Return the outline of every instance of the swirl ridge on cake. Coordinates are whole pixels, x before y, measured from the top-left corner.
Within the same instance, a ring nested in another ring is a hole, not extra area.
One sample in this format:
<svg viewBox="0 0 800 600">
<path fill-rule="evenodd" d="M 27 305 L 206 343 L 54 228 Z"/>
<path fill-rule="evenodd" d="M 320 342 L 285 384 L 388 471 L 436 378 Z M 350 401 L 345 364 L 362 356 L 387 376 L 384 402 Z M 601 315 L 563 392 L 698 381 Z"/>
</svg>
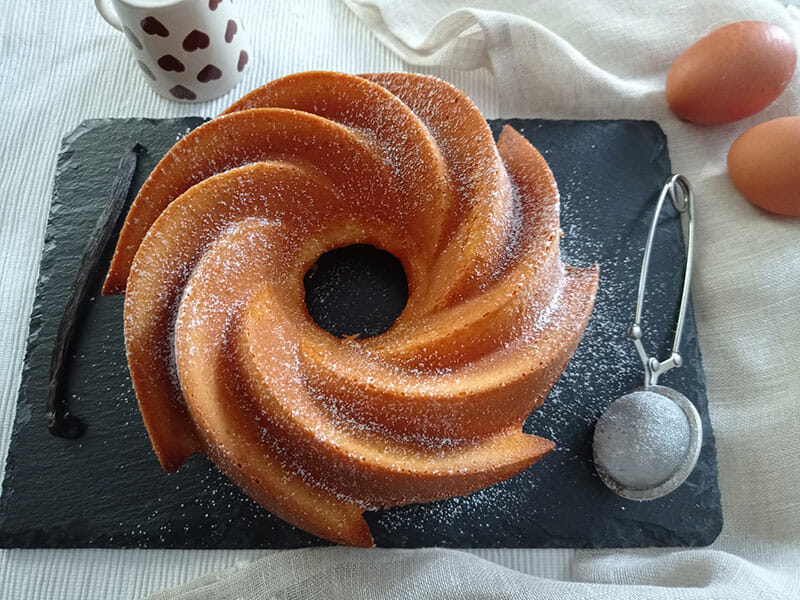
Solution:
<svg viewBox="0 0 800 600">
<path fill-rule="evenodd" d="M 360 546 L 373 545 L 362 511 L 467 494 L 518 474 L 555 447 L 551 441 L 521 432 L 523 420 L 540 404 L 576 349 L 592 310 L 598 269 L 564 266 L 559 256 L 559 195 L 546 161 L 521 135 L 506 126 L 495 144 L 487 123 L 464 93 L 429 76 L 395 73 L 358 76 L 311 71 L 283 78 L 249 93 L 220 116 L 189 133 L 167 153 L 142 187 L 126 219 L 103 293 L 125 292 L 125 338 L 130 372 L 147 430 L 163 468 L 175 471 L 193 452 L 202 452 L 263 507 L 300 528 L 331 541 Z M 315 324 L 306 309 L 303 277 L 323 252 L 353 244 L 371 244 L 396 256 L 404 266 L 410 287 L 407 305 L 390 330 L 370 339 L 337 339 Z"/>
</svg>

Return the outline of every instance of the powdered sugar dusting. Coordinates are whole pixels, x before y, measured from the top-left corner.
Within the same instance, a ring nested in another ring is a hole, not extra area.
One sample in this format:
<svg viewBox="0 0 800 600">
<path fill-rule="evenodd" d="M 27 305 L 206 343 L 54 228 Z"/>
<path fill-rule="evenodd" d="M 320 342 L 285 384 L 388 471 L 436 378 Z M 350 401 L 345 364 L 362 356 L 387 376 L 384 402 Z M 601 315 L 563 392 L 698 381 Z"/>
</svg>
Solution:
<svg viewBox="0 0 800 600">
<path fill-rule="evenodd" d="M 594 301 L 595 272 L 565 267 L 559 256 L 559 197 L 544 163 L 537 163 L 532 149 L 518 141 L 501 157 L 485 122 L 467 97 L 439 81 L 424 77 L 374 78 L 383 88 L 339 75 L 335 85 L 314 87 L 312 97 L 274 86 L 250 112 L 228 115 L 187 136 L 151 179 L 149 193 L 170 177 L 186 188 L 152 226 L 137 255 L 130 295 L 126 300 L 126 336 L 134 380 L 139 390 L 169 389 L 169 400 L 154 393 L 142 405 L 183 401 L 193 426 L 220 466 L 248 481 L 272 481 L 266 465 L 276 464 L 286 486 L 306 486 L 319 494 L 318 501 L 371 507 L 399 505 L 467 494 L 512 476 L 539 457 L 542 450 L 518 434 L 523 423 L 561 373 L 582 334 Z M 407 308 L 392 331 L 368 340 L 334 339 L 315 325 L 304 310 L 302 278 L 306 269 L 325 249 L 355 243 L 373 243 L 399 255 L 413 284 Z M 460 511 L 499 493 L 488 490 L 442 508 L 442 518 L 457 518 Z M 308 513 L 301 494 L 274 497 L 288 515 Z M 233 142 L 226 128 L 248 123 Z"/>
</svg>

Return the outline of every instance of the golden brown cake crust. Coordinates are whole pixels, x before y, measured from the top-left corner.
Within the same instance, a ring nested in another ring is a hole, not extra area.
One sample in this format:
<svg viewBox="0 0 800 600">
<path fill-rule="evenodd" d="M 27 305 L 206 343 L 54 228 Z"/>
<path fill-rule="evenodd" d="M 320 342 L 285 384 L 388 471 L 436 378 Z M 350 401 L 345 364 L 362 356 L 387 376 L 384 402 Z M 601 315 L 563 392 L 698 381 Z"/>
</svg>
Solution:
<svg viewBox="0 0 800 600">
<path fill-rule="evenodd" d="M 555 447 L 552 442 L 520 431 L 525 418 L 544 398 L 574 352 L 592 310 L 598 270 L 567 267 L 559 259 L 559 199 L 554 179 L 542 156 L 516 131 L 505 127 L 496 145 L 486 123 L 466 96 L 437 78 L 408 74 L 348 75 L 316 71 L 280 79 L 250 93 L 217 118 L 189 133 L 163 158 L 141 190 L 126 221 L 106 284 L 109 293 L 126 289 L 125 333 L 130 371 L 148 433 L 164 469 L 175 470 L 194 450 L 207 454 L 219 468 L 265 508 L 305 530 L 335 542 L 364 546 L 372 543 L 362 510 L 465 495 L 519 473 Z M 305 308 L 303 275 L 323 252 L 354 243 L 372 244 L 400 258 L 409 279 L 409 303 L 390 331 L 366 340 L 335 338 L 315 325 Z"/>
</svg>

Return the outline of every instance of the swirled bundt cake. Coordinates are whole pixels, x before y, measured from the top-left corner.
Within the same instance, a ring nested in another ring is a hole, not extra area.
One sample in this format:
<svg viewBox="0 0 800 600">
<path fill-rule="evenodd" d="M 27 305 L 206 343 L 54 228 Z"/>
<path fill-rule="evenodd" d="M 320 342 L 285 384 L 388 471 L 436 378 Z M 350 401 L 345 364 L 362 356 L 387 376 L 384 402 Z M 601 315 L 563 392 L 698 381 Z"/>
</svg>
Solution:
<svg viewBox="0 0 800 600">
<path fill-rule="evenodd" d="M 167 153 L 141 189 L 124 224 L 104 292 L 125 291 L 125 339 L 131 375 L 147 430 L 163 468 L 174 471 L 194 452 L 202 452 L 257 502 L 284 520 L 327 540 L 360 546 L 373 544 L 363 510 L 465 495 L 519 473 L 554 448 L 553 442 L 521 432 L 522 421 L 540 404 L 575 350 L 591 312 L 597 281 L 597 268 L 577 269 L 563 265 L 559 256 L 559 195 L 546 161 L 523 137 L 507 126 L 495 146 L 489 127 L 471 100 L 451 86 L 430 76 L 394 73 L 357 76 L 313 71 L 282 78 L 248 94 L 219 117 L 190 132 Z M 407 273 L 409 293 L 406 307 L 388 332 L 366 339 L 337 339 L 312 321 L 305 304 L 304 275 L 325 251 L 353 244 L 370 244 L 397 256 Z"/>
</svg>

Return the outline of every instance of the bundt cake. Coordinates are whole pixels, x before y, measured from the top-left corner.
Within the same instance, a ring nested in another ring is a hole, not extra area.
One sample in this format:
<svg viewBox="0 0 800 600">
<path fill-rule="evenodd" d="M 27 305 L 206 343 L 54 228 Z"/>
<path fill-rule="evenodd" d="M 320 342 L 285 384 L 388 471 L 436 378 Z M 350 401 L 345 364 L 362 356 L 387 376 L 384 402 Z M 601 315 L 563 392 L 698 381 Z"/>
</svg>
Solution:
<svg viewBox="0 0 800 600">
<path fill-rule="evenodd" d="M 559 258 L 559 194 L 546 161 L 521 135 L 506 126 L 496 145 L 486 121 L 465 94 L 433 77 L 396 73 L 357 76 L 311 71 L 282 78 L 248 94 L 219 117 L 190 132 L 169 151 L 144 184 L 127 215 L 103 292 L 126 292 L 124 314 L 126 347 L 131 376 L 151 441 L 164 469 L 174 471 L 194 452 L 202 452 L 258 503 L 284 520 L 327 540 L 359 546 L 373 545 L 363 510 L 462 496 L 517 474 L 554 448 L 553 442 L 521 432 L 522 421 L 540 404 L 576 349 L 592 309 L 598 269 L 566 267 Z M 368 339 L 336 338 L 316 325 L 305 306 L 304 275 L 324 252 L 353 244 L 370 244 L 397 256 L 407 273 L 409 294 L 406 307 L 389 331 Z"/>
</svg>

